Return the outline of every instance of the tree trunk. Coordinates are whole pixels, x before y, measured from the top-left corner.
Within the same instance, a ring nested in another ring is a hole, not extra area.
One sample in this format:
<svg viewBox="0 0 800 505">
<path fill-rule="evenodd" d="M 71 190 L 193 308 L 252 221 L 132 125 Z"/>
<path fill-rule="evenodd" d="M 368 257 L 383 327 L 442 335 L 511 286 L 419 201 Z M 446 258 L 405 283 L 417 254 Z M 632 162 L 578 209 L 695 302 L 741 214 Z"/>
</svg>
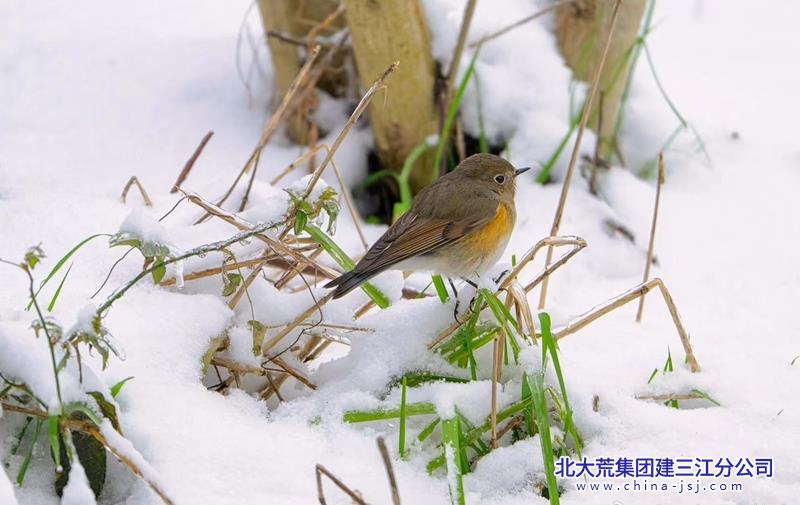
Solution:
<svg viewBox="0 0 800 505">
<path fill-rule="evenodd" d="M 435 63 L 431 53 L 430 37 L 425 17 L 418 0 L 348 0 L 346 13 L 359 74 L 364 87 L 369 87 L 394 60 L 400 63 L 384 96 L 377 96 L 370 108 L 371 123 L 378 155 L 384 167 L 399 172 L 409 153 L 427 137 L 438 132 L 438 122 L 434 104 Z M 410 181 L 415 192 L 436 178 L 437 172 L 433 166 L 433 153 L 431 149 L 416 162 Z"/>
<path fill-rule="evenodd" d="M 598 93 L 587 124 L 598 133 L 600 141 L 600 157 L 608 160 L 615 151 L 615 128 L 622 104 L 622 99 L 630 67 L 630 60 L 647 0 L 622 0 L 607 59 L 599 83 Z M 600 60 L 608 34 L 615 0 L 579 0 L 559 7 L 556 14 L 556 35 L 559 48 L 566 62 L 572 68 L 575 78 L 585 81 L 591 80 L 595 66 Z M 598 132 L 598 115 L 601 110 L 602 114 Z"/>
<path fill-rule="evenodd" d="M 275 32 L 304 40 L 310 30 L 338 8 L 338 0 L 256 0 L 264 28 L 274 70 L 276 87 L 281 97 L 286 93 L 301 66 L 301 59 L 298 45 L 285 41 L 273 36 L 269 36 L 269 32 Z M 310 124 L 309 117 L 316 103 L 315 96 L 306 96 L 303 103 L 294 109 L 287 119 L 288 134 L 295 142 L 306 144 L 313 140 L 310 134 Z M 332 23 L 332 27 L 338 29 L 344 26 L 340 18 Z"/>
</svg>

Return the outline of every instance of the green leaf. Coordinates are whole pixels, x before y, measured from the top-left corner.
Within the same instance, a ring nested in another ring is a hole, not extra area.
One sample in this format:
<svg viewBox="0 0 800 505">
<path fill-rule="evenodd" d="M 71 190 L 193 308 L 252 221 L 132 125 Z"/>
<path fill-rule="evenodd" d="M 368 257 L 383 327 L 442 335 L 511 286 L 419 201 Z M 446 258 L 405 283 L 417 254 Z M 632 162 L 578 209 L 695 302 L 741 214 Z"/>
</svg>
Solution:
<svg viewBox="0 0 800 505">
<path fill-rule="evenodd" d="M 61 497 L 64 488 L 68 483 L 72 463 L 65 449 L 69 447 L 84 469 L 87 479 L 95 497 L 99 496 L 104 486 L 106 478 L 107 458 L 105 447 L 92 436 L 78 431 L 72 431 L 69 441 L 61 437 L 62 445 L 62 452 L 61 456 L 64 463 L 64 470 L 58 477 L 55 483 L 56 493 Z"/>
<path fill-rule="evenodd" d="M 112 386 L 110 391 L 112 398 L 116 398 L 119 394 L 124 386 L 129 380 L 134 379 L 133 375 L 126 378 L 116 383 Z"/>
<path fill-rule="evenodd" d="M 243 279 L 240 273 L 228 273 L 223 276 L 223 289 L 222 293 L 224 297 L 233 295 L 241 284 Z"/>
<path fill-rule="evenodd" d="M 90 391 L 92 392 L 87 392 L 96 402 L 101 412 L 106 419 L 108 419 L 112 426 L 116 431 L 121 433 L 121 429 L 116 408 L 113 403 L 108 401 L 102 393 L 98 391 Z"/>
<path fill-rule="evenodd" d="M 84 415 L 94 424 L 99 427 L 102 423 L 102 421 L 98 415 L 87 405 L 81 402 L 70 402 L 64 405 L 65 413 L 70 416 L 76 413 L 79 413 Z"/>
<path fill-rule="evenodd" d="M 45 258 L 46 256 L 43 250 L 40 245 L 36 245 L 29 248 L 26 252 L 24 256 L 24 260 L 28 267 L 32 270 L 40 263 L 41 259 Z"/>
<path fill-rule="evenodd" d="M 157 257 L 151 273 L 154 283 L 159 284 L 166 274 L 166 266 L 164 262 L 163 257 Z"/>
<path fill-rule="evenodd" d="M 267 328 L 263 324 L 256 320 L 250 320 L 247 324 L 251 327 L 252 335 L 252 350 L 253 354 L 257 357 L 261 356 L 261 351 L 266 334 Z"/>
<path fill-rule="evenodd" d="M 300 235 L 305 228 L 308 218 L 306 213 L 299 209 L 296 211 L 296 215 L 294 227 L 294 231 L 295 235 Z"/>
</svg>

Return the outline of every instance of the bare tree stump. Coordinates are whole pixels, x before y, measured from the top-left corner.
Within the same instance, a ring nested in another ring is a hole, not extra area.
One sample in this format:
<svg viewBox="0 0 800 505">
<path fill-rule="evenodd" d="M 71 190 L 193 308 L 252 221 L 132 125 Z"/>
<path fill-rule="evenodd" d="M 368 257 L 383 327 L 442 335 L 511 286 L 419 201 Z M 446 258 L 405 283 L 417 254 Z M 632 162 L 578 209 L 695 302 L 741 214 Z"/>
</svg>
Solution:
<svg viewBox="0 0 800 505">
<path fill-rule="evenodd" d="M 367 87 L 394 61 L 401 62 L 384 96 L 378 96 L 371 106 L 370 117 L 378 155 L 384 167 L 399 172 L 409 153 L 427 137 L 438 132 L 438 123 L 434 101 L 435 67 L 425 15 L 418 0 L 349 0 L 346 14 L 362 86 Z M 429 151 L 417 161 L 411 177 L 412 188 L 416 191 L 434 180 L 438 173 L 433 166 L 433 153 Z"/>
<path fill-rule="evenodd" d="M 319 23 L 338 8 L 339 2 L 334 0 L 257 0 L 260 15 L 265 32 L 274 70 L 276 87 L 281 97 L 285 95 L 302 65 L 299 45 L 282 39 L 274 34 L 286 35 L 304 41 L 309 32 Z M 295 142 L 306 144 L 314 140 L 310 134 L 311 128 L 309 117 L 316 105 L 316 97 L 311 89 L 308 94 L 300 99 L 305 101 L 294 109 L 287 119 L 288 134 Z M 341 29 L 344 25 L 340 18 L 331 23 L 331 29 Z"/>
</svg>

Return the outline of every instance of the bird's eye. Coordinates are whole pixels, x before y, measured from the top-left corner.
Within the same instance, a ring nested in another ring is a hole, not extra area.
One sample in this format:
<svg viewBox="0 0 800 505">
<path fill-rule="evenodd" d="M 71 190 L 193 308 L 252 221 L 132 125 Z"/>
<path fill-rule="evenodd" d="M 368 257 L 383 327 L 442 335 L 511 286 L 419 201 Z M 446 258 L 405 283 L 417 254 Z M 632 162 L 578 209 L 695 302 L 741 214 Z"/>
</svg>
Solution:
<svg viewBox="0 0 800 505">
<path fill-rule="evenodd" d="M 502 184 L 504 183 L 506 179 L 504 175 L 496 175 L 494 178 L 495 182 L 499 183 L 497 184 Z"/>
</svg>

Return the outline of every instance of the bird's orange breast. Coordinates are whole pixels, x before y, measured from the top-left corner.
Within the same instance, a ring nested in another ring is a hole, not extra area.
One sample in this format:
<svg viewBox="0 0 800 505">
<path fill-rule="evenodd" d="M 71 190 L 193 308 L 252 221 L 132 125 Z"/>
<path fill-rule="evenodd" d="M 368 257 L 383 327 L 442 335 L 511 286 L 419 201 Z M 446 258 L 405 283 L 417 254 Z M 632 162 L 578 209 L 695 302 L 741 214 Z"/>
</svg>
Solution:
<svg viewBox="0 0 800 505">
<path fill-rule="evenodd" d="M 515 221 L 515 213 L 513 208 L 509 209 L 505 203 L 501 203 L 498 207 L 494 218 L 483 227 L 473 232 L 466 237 L 467 246 L 476 249 L 480 249 L 482 253 L 489 255 L 494 254 L 495 250 L 498 246 L 505 246 L 507 240 L 513 229 Z"/>
</svg>

